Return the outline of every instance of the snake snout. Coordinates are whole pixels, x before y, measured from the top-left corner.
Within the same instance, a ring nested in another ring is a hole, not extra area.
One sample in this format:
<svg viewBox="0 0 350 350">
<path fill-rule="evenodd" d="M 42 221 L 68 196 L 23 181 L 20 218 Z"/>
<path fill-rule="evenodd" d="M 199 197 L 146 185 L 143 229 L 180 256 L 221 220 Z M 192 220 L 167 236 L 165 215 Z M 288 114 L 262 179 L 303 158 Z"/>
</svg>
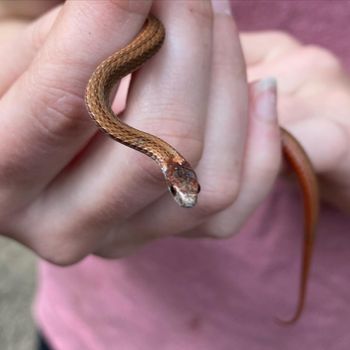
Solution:
<svg viewBox="0 0 350 350">
<path fill-rule="evenodd" d="M 198 197 L 198 193 L 189 193 L 183 192 L 177 189 L 173 185 L 169 186 L 169 190 L 177 204 L 182 207 L 187 208 L 191 208 L 195 206 L 197 202 Z"/>
</svg>

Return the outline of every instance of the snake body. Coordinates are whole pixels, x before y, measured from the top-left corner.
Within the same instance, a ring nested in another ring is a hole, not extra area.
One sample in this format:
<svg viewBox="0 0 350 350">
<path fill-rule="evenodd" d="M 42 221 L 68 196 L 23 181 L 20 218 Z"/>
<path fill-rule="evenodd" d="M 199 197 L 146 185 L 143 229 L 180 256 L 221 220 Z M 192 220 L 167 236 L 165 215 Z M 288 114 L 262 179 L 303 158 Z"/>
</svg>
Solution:
<svg viewBox="0 0 350 350">
<path fill-rule="evenodd" d="M 170 191 L 180 206 L 187 207 L 193 207 L 197 201 L 197 195 L 200 189 L 195 172 L 182 155 L 166 142 L 152 135 L 128 126 L 115 116 L 111 109 L 110 102 L 109 103 L 111 90 L 117 81 L 141 67 L 144 63 L 158 51 L 164 41 L 165 35 L 165 31 L 163 25 L 155 17 L 150 16 L 141 32 L 129 45 L 110 56 L 99 65 L 92 75 L 87 86 L 86 93 L 86 105 L 89 113 L 98 126 L 115 140 L 121 143 L 145 154 L 155 160 L 159 165 L 164 175 Z"/>
<path fill-rule="evenodd" d="M 169 189 L 175 200 L 181 207 L 193 207 L 196 203 L 200 189 L 195 172 L 185 158 L 166 142 L 152 135 L 136 129 L 122 122 L 112 111 L 110 101 L 111 90 L 119 80 L 138 69 L 160 49 L 165 37 L 165 31 L 161 22 L 153 16 L 149 16 L 142 30 L 132 42 L 103 61 L 92 74 L 87 86 L 85 100 L 88 112 L 99 128 L 106 133 L 116 141 L 145 154 L 157 162 L 164 176 Z M 304 195 L 305 214 L 304 249 L 298 305 L 294 316 L 288 321 L 282 321 L 288 323 L 294 323 L 300 316 L 303 309 L 313 246 L 314 235 L 318 214 L 318 191 L 317 180 L 310 161 L 300 145 L 287 131 L 281 128 L 282 146 L 285 157 L 296 173 Z"/>
</svg>

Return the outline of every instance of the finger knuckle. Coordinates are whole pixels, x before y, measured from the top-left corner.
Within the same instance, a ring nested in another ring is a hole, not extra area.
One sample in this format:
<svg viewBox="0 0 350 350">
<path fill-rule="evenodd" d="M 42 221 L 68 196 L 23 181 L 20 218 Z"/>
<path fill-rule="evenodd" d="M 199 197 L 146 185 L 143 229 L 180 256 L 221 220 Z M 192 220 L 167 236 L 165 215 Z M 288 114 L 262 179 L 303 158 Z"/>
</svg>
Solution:
<svg viewBox="0 0 350 350">
<path fill-rule="evenodd" d="M 201 24 L 204 22 L 207 24 L 209 23 L 210 24 L 213 20 L 213 12 L 209 1 L 188 0 L 190 1 L 186 1 L 185 5 L 191 16 Z"/>
<path fill-rule="evenodd" d="M 61 234 L 56 238 L 51 238 L 40 244 L 35 249 L 37 254 L 43 259 L 47 261 L 52 264 L 59 266 L 69 266 L 79 262 L 87 255 L 84 253 L 73 243 L 71 239 L 62 239 Z"/>
<path fill-rule="evenodd" d="M 110 4 L 113 6 L 115 6 L 118 11 L 120 11 L 124 12 L 128 14 L 137 15 L 145 15 L 146 12 L 149 8 L 151 4 L 151 0 L 145 1 L 135 1 L 115 0 L 109 0 Z"/>
<path fill-rule="evenodd" d="M 34 54 L 39 51 L 44 43 L 47 37 L 57 15 L 58 7 L 53 11 L 49 12 L 32 23 L 28 27 L 28 29 L 25 34 L 27 38 L 24 38 L 31 43 L 30 47 Z"/>
<path fill-rule="evenodd" d="M 304 61 L 315 67 L 325 70 L 323 69 L 334 71 L 338 71 L 341 66 L 339 59 L 330 51 L 320 46 L 314 45 L 306 45 L 301 50 L 301 54 L 303 55 Z"/>
<path fill-rule="evenodd" d="M 48 138 L 56 141 L 62 137 L 77 136 L 81 133 L 81 129 L 91 127 L 93 125 L 87 116 L 84 105 L 83 98 L 74 91 L 65 86 L 60 86 L 59 82 L 55 84 L 51 83 L 49 79 L 33 74 L 28 74 L 29 76 L 24 81 L 26 91 L 32 91 L 34 99 L 30 105 L 29 115 L 32 119 L 34 124 L 43 135 Z"/>
<path fill-rule="evenodd" d="M 199 210 L 202 215 L 206 216 L 215 214 L 224 210 L 231 206 L 236 200 L 239 194 L 240 186 L 239 181 L 235 182 L 232 178 L 219 178 L 214 176 L 215 181 L 205 184 L 204 188 L 202 188 L 200 201 L 199 202 Z"/>
<path fill-rule="evenodd" d="M 165 141 L 180 152 L 194 167 L 197 164 L 201 156 L 203 148 L 203 139 L 198 126 L 194 119 L 189 116 L 184 115 L 184 113 L 179 111 L 178 113 L 171 112 L 172 115 L 176 115 L 176 117 L 160 117 L 148 118 L 141 122 L 140 129 L 145 130 Z"/>
<path fill-rule="evenodd" d="M 218 47 L 213 58 L 212 68 L 214 72 L 219 71 L 223 72 L 224 76 L 228 77 L 232 76 L 238 82 L 245 81 L 247 73 L 246 69 L 246 65 L 244 63 L 244 59 L 241 52 L 237 52 L 234 56 L 228 54 L 227 50 L 223 50 Z"/>
<path fill-rule="evenodd" d="M 41 47 L 45 40 L 47 32 L 45 32 L 43 25 L 42 25 L 35 23 L 29 29 L 29 31 L 28 36 L 29 34 L 29 40 L 31 43 L 32 48 L 34 52 L 37 52 Z"/>
<path fill-rule="evenodd" d="M 215 230 L 216 231 L 211 232 L 210 237 L 217 240 L 226 240 L 231 238 L 237 233 L 228 225 L 218 225 Z"/>
<path fill-rule="evenodd" d="M 131 155 L 130 160 L 133 165 L 133 169 L 130 173 L 130 178 L 134 178 L 132 182 L 138 183 L 142 183 L 144 185 L 158 186 L 164 182 L 164 178 L 162 173 L 158 165 L 150 159 L 143 155 L 138 154 L 135 152 Z"/>
<path fill-rule="evenodd" d="M 65 255 L 67 254 L 57 253 L 51 254 L 47 252 L 43 253 L 44 254 L 38 253 L 38 254 L 40 258 L 50 263 L 50 264 L 62 267 L 65 267 L 73 265 L 77 263 L 82 259 L 76 259 L 73 257 Z"/>
<path fill-rule="evenodd" d="M 109 16 L 112 15 L 114 19 L 117 23 L 125 21 L 125 19 L 131 16 L 145 16 L 151 5 L 151 0 L 144 1 L 126 0 L 106 0 L 102 1 L 89 1 L 85 3 L 82 3 L 78 1 L 72 1 L 68 4 L 74 8 L 75 13 L 82 16 L 77 17 L 77 21 L 81 22 L 81 18 L 87 19 L 99 17 L 103 22 L 103 20 L 107 23 Z"/>
<path fill-rule="evenodd" d="M 299 41 L 293 36 L 286 32 L 277 30 L 275 31 L 270 31 L 269 34 L 270 34 L 271 42 L 277 43 L 276 44 L 276 46 L 281 45 L 285 48 L 290 47 L 295 47 L 300 45 Z"/>
<path fill-rule="evenodd" d="M 227 220 L 222 220 L 218 219 L 213 222 L 212 223 L 208 228 L 206 232 L 208 237 L 209 237 L 216 240 L 227 239 L 231 238 L 238 232 L 232 227 L 232 223 L 228 223 Z"/>
</svg>

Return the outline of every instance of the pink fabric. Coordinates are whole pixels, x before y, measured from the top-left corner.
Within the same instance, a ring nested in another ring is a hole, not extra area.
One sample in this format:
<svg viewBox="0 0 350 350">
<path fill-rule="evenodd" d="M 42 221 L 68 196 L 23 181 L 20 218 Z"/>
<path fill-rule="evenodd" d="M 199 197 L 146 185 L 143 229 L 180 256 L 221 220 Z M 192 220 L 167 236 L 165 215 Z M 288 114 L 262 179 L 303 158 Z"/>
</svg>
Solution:
<svg viewBox="0 0 350 350">
<path fill-rule="evenodd" d="M 329 49 L 339 57 L 349 70 L 350 68 L 350 49 L 348 41 L 350 34 L 350 28 L 349 24 L 350 14 L 350 1 L 342 0 L 241 0 L 239 1 L 232 1 L 236 21 L 241 30 L 270 30 L 278 29 L 286 31 L 292 34 L 306 44 L 315 44 L 323 46 Z"/>
<path fill-rule="evenodd" d="M 284 328 L 274 324 L 274 316 L 288 317 L 294 312 L 299 279 L 302 220 L 300 196 L 294 185 L 280 180 L 271 194 L 238 235 L 227 241 L 168 239 L 150 245 L 134 256 L 116 261 L 108 261 L 93 256 L 72 267 L 60 268 L 41 261 L 39 273 L 40 282 L 35 307 L 37 323 L 56 350 L 152 350 L 156 349 L 177 350 L 195 349 L 208 350 L 246 349 L 250 350 L 291 349 L 347 350 L 350 346 L 350 269 L 350 218 L 327 206 L 323 205 L 305 315 L 296 326 Z M 235 15 L 241 28 L 248 29 L 286 28 L 309 42 L 324 43 L 349 62 L 350 50 L 345 51 L 350 35 L 348 20 L 350 13 L 350 3 L 342 1 L 233 1 Z"/>
</svg>

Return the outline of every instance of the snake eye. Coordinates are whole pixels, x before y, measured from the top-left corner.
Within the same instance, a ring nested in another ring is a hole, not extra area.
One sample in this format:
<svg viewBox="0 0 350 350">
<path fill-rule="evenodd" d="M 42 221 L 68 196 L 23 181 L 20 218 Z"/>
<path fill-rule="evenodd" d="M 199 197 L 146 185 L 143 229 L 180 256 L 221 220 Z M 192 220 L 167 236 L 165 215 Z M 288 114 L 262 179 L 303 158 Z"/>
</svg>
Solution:
<svg viewBox="0 0 350 350">
<path fill-rule="evenodd" d="M 197 194 L 200 193 L 201 189 L 201 187 L 198 183 L 197 192 Z"/>
<path fill-rule="evenodd" d="M 172 186 L 169 186 L 169 189 L 172 195 L 174 196 L 178 193 L 177 192 L 174 186 L 170 185 Z"/>
</svg>

